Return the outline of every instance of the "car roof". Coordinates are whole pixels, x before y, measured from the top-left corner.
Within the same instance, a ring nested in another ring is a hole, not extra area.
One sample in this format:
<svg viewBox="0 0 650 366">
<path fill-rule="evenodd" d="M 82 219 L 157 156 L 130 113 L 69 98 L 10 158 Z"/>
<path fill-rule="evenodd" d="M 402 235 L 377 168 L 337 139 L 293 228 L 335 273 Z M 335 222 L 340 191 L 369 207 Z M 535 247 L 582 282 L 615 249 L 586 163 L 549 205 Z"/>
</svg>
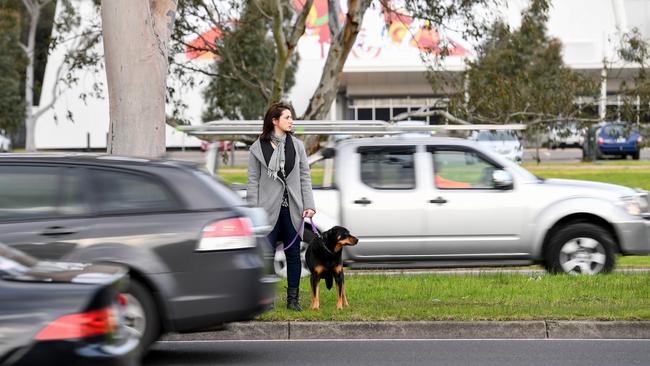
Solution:
<svg viewBox="0 0 650 366">
<path fill-rule="evenodd" d="M 342 146 L 351 144 L 356 146 L 361 145 L 373 145 L 377 144 L 390 145 L 421 145 L 425 144 L 448 145 L 476 146 L 474 142 L 459 138 L 431 136 L 407 135 L 391 135 L 393 136 L 363 138 L 344 140 L 340 141 L 338 145 Z"/>
<path fill-rule="evenodd" d="M 165 159 L 153 159 L 104 154 L 88 153 L 64 153 L 59 152 L 55 153 L 16 153 L 0 155 L 0 162 L 40 163 L 47 163 L 76 164 L 83 165 L 106 166 L 156 166 L 167 167 L 171 166 L 182 167 L 196 167 L 197 163 Z"/>
</svg>

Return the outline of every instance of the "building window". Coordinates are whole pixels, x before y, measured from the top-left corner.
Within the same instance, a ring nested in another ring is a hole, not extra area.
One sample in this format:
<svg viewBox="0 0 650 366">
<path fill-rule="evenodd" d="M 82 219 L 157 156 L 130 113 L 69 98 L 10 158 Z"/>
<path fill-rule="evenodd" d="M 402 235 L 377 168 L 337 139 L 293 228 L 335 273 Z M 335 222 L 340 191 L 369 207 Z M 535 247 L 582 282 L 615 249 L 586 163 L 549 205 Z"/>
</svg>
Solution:
<svg viewBox="0 0 650 366">
<path fill-rule="evenodd" d="M 396 107 L 392 108 L 392 113 L 391 118 L 394 118 L 399 115 L 403 113 L 408 112 L 408 108 L 402 107 Z"/>
<path fill-rule="evenodd" d="M 389 121 L 391 118 L 390 113 L 390 109 L 388 108 L 376 108 L 375 111 L 375 118 L 376 120 Z"/>
<path fill-rule="evenodd" d="M 371 108 L 359 108 L 357 111 L 357 120 L 373 120 L 373 109 Z"/>
</svg>

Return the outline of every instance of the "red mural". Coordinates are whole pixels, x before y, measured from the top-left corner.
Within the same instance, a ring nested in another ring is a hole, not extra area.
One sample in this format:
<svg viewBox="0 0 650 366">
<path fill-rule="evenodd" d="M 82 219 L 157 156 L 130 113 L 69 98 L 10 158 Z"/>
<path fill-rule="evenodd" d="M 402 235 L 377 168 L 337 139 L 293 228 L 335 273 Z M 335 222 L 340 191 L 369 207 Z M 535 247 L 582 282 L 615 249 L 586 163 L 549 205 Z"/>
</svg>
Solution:
<svg viewBox="0 0 650 366">
<path fill-rule="evenodd" d="M 383 17 L 384 26 L 376 25 L 371 28 L 363 27 L 357 38 L 357 42 L 351 52 L 353 57 L 360 58 L 377 58 L 381 52 L 384 44 L 389 43 L 396 45 L 407 45 L 423 51 L 438 55 L 445 51 L 448 56 L 467 56 L 470 52 L 460 44 L 448 36 L 443 37 L 446 49 L 441 48 L 441 34 L 426 22 L 416 21 L 401 10 L 388 9 L 391 5 L 390 0 L 386 0 L 383 5 L 373 4 L 368 11 L 379 11 L 378 16 Z M 305 36 L 310 37 L 318 37 L 321 58 L 325 58 L 325 45 L 331 42 L 329 27 L 328 0 L 315 0 L 307 16 Z M 207 51 L 223 33 L 217 28 L 213 28 L 193 40 L 186 48 L 185 52 L 187 60 L 204 59 L 213 59 L 217 56 L 212 52 Z M 305 0 L 292 0 L 293 7 L 298 11 L 303 11 Z M 341 24 L 345 24 L 345 14 L 339 10 L 339 20 Z M 378 37 L 385 40 L 378 42 Z"/>
<path fill-rule="evenodd" d="M 216 42 L 222 35 L 221 29 L 215 27 L 203 33 L 195 39 L 190 42 L 185 48 L 185 53 L 186 59 L 191 60 L 201 59 L 202 60 L 211 60 L 219 57 L 213 52 L 208 51 L 213 48 Z"/>
</svg>

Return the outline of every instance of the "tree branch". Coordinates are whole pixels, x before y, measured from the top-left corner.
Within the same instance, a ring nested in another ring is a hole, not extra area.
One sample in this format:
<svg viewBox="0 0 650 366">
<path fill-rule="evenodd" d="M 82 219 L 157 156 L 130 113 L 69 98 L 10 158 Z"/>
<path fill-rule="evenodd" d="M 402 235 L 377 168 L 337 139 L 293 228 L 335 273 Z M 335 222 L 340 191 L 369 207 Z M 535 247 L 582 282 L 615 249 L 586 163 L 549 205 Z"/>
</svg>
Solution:
<svg viewBox="0 0 650 366">
<path fill-rule="evenodd" d="M 38 6 L 39 6 L 40 10 L 41 9 L 53 0 L 44 0 L 43 2 L 39 2 Z"/>
<path fill-rule="evenodd" d="M 301 12 L 296 20 L 290 35 L 287 45 L 288 48 L 293 49 L 297 44 L 299 40 L 305 32 L 306 24 L 306 19 L 313 4 L 313 0 L 306 0 L 306 1 Z"/>
<path fill-rule="evenodd" d="M 235 64 L 234 59 L 227 48 L 220 49 L 224 52 L 223 59 L 228 61 L 231 67 L 231 72 L 236 74 L 237 80 L 241 81 L 253 89 L 259 88 L 259 91 L 268 103 L 270 97 L 270 92 L 264 84 L 262 78 L 258 75 L 251 73 L 242 61 L 240 68 Z M 239 70 L 242 70 L 251 77 L 250 79 L 245 77 Z"/>
<path fill-rule="evenodd" d="M 341 29 L 341 26 L 339 20 L 339 16 L 338 16 L 340 8 L 339 7 L 339 0 L 328 0 L 328 22 L 330 33 L 330 39 L 334 39 Z"/>
<path fill-rule="evenodd" d="M 22 0 L 23 4 L 25 7 L 27 11 L 30 15 L 33 13 L 34 5 L 33 1 L 31 0 Z"/>
<path fill-rule="evenodd" d="M 470 125 L 471 123 L 455 116 L 445 110 L 441 110 L 437 109 L 429 110 L 429 107 L 424 107 L 416 111 L 402 113 L 394 117 L 391 122 L 403 121 L 411 117 L 424 117 L 438 115 L 443 116 L 449 120 L 455 123 L 463 125 Z"/>
<path fill-rule="evenodd" d="M 274 40 L 276 44 L 276 48 L 278 55 L 278 59 L 286 59 L 287 55 L 287 47 L 286 38 L 283 31 L 282 26 L 284 18 L 283 13 L 282 5 L 280 0 L 273 0 L 274 8 L 274 13 L 272 25 L 272 31 Z"/>
<path fill-rule="evenodd" d="M 347 20 L 344 27 L 332 41 L 326 59 L 324 68 L 317 88 L 309 102 L 309 104 L 303 118 L 308 120 L 321 119 L 326 116 L 338 90 L 340 80 L 339 76 L 342 70 L 346 60 L 355 42 L 360 29 L 363 16 L 370 4 L 371 0 L 348 0 L 348 7 Z"/>
<path fill-rule="evenodd" d="M 257 0 L 255 0 L 254 3 L 254 4 L 260 13 L 266 18 L 270 20 L 274 19 L 273 18 L 272 15 L 268 14 L 264 11 L 263 7 L 259 5 L 259 1 Z"/>
<path fill-rule="evenodd" d="M 60 81 L 61 74 L 66 63 L 62 62 L 58 67 L 55 76 L 54 80 L 54 84 L 52 88 L 52 96 L 51 100 L 47 105 L 42 107 L 39 104 L 39 108 L 33 114 L 33 119 L 38 120 L 40 116 L 53 106 L 58 99 L 61 94 L 57 94 L 58 85 Z"/>
<path fill-rule="evenodd" d="M 195 72 L 198 72 L 210 77 L 218 77 L 219 75 L 215 73 L 207 71 L 203 69 L 190 66 L 186 64 L 181 64 L 177 63 L 176 66 L 181 68 Z"/>
<path fill-rule="evenodd" d="M 22 51 L 28 56 L 29 56 L 29 51 L 27 46 L 22 43 L 19 42 L 18 44 Z"/>
</svg>

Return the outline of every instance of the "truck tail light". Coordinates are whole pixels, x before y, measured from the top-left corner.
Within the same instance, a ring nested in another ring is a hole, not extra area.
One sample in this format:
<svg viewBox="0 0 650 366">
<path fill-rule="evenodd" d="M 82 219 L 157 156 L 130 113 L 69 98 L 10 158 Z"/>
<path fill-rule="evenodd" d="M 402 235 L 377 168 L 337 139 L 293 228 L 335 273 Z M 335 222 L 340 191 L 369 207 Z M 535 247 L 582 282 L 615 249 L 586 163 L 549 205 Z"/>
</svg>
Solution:
<svg viewBox="0 0 650 366">
<path fill-rule="evenodd" d="M 108 307 L 103 309 L 62 316 L 46 326 L 35 336 L 34 340 L 45 341 L 54 340 L 75 339 L 106 334 L 114 332 L 117 328 L 117 323 L 115 314 L 112 308 Z"/>
<path fill-rule="evenodd" d="M 201 238 L 195 251 L 213 251 L 252 248 L 256 246 L 256 241 L 254 236 L 251 221 L 247 218 L 238 217 L 218 221 L 211 223 L 204 227 L 201 234 Z"/>
</svg>

